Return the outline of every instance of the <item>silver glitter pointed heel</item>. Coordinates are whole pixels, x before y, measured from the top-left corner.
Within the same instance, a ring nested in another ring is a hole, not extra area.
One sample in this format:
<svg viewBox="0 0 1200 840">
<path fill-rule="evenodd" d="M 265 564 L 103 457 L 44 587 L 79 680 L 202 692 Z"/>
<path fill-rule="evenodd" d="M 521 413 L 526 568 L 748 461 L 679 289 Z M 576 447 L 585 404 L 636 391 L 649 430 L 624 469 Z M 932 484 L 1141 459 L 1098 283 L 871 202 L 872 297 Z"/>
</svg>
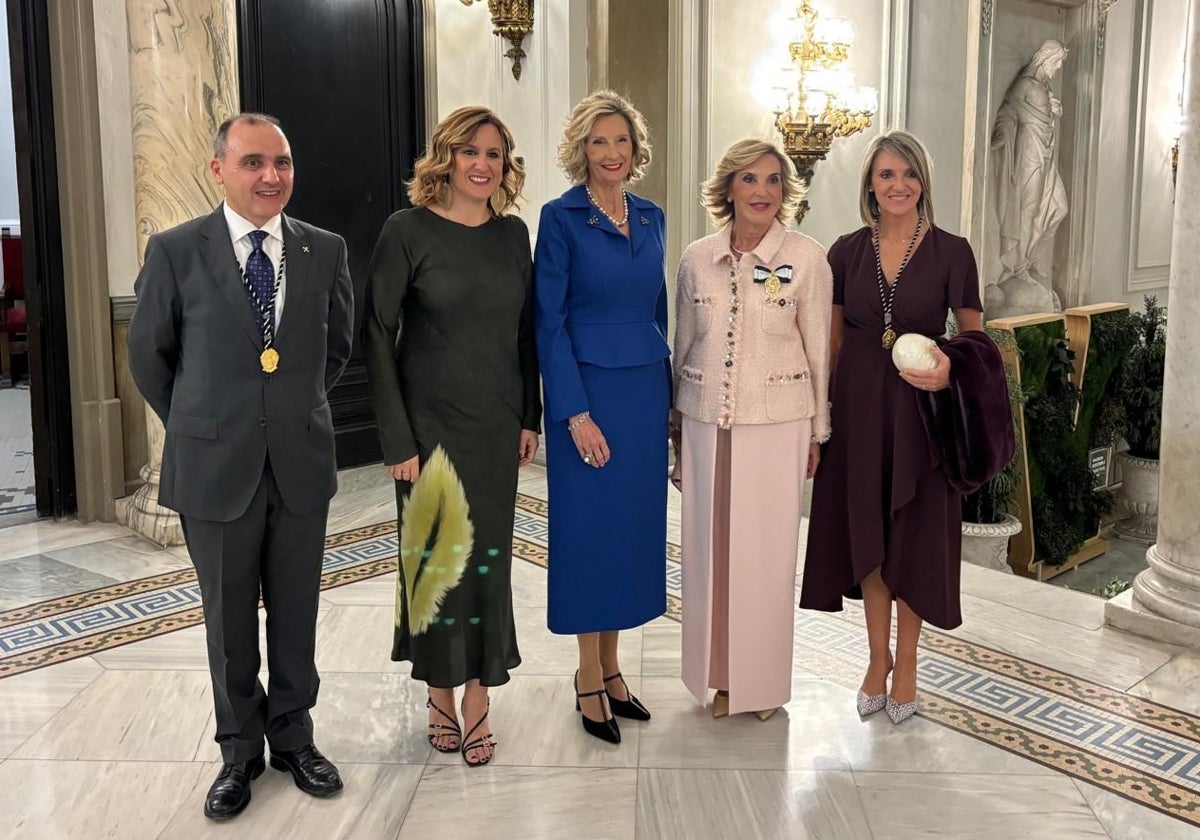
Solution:
<svg viewBox="0 0 1200 840">
<path fill-rule="evenodd" d="M 857 694 L 856 705 L 859 716 L 864 718 L 880 711 L 884 709 L 888 698 L 886 692 L 875 695 L 868 695 L 860 689 Z"/>
<path fill-rule="evenodd" d="M 886 712 L 893 724 L 899 724 L 916 714 L 918 710 L 918 704 L 917 700 L 907 703 L 898 703 L 889 696 L 886 699 Z"/>
</svg>

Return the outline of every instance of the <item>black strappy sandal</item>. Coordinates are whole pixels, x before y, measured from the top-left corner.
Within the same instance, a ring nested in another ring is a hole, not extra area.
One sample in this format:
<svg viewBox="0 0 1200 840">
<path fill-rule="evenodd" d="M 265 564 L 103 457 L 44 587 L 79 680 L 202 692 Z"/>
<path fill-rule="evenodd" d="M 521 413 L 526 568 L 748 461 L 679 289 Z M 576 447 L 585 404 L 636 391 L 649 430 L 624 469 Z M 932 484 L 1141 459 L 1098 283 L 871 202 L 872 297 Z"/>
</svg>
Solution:
<svg viewBox="0 0 1200 840">
<path fill-rule="evenodd" d="M 604 683 L 620 679 L 628 696 L 628 700 L 621 700 L 606 691 L 612 711 L 615 715 L 633 720 L 646 721 L 651 720 L 651 713 L 637 697 L 632 694 L 621 673 L 617 672 L 616 674 L 603 678 Z"/>
<path fill-rule="evenodd" d="M 453 736 L 458 738 L 461 746 L 462 740 L 461 729 L 457 721 L 433 703 L 431 697 L 427 697 L 426 709 L 431 708 L 452 724 L 448 725 L 440 723 L 427 723 L 430 732 L 426 736 L 435 750 L 442 753 L 451 753 L 459 751 L 459 744 L 452 747 L 439 746 L 437 742 L 438 738 L 445 738 Z"/>
<path fill-rule="evenodd" d="M 488 707 L 483 716 L 472 726 L 463 740 L 460 749 L 464 762 L 470 767 L 479 767 L 487 764 L 494 756 L 497 743 L 494 735 L 490 733 L 474 740 L 468 740 L 487 718 L 490 710 L 490 698 L 488 699 Z M 493 748 L 492 754 L 480 760 L 472 761 L 467 756 L 468 751 L 475 750 L 489 746 Z M 462 716 L 466 721 L 465 709 Z"/>
</svg>

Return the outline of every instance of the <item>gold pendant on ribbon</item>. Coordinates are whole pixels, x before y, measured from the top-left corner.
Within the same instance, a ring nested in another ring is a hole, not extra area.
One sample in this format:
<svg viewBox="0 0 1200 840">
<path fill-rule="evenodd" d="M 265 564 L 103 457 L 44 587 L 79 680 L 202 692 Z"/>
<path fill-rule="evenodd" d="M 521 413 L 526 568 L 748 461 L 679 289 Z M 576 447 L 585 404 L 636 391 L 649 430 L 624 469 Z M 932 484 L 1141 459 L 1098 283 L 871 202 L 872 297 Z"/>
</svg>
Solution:
<svg viewBox="0 0 1200 840">
<path fill-rule="evenodd" d="M 765 281 L 765 290 L 768 295 L 775 295 L 779 293 L 781 289 L 781 281 L 777 274 L 772 272 Z"/>
<path fill-rule="evenodd" d="M 272 346 L 264 350 L 260 356 L 260 362 L 263 372 L 270 374 L 275 372 L 278 368 L 280 359 L 279 354 Z"/>
<path fill-rule="evenodd" d="M 893 346 L 898 336 L 894 330 L 889 326 L 882 334 L 882 345 L 883 349 L 890 350 Z"/>
</svg>

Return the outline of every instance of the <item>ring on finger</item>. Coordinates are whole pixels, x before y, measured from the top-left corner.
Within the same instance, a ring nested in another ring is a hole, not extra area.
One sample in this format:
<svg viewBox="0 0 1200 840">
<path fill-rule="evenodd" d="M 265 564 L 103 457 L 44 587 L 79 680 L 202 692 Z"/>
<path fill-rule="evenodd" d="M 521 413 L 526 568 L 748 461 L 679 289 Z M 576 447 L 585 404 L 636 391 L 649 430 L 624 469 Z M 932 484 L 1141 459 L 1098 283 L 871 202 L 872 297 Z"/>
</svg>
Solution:
<svg viewBox="0 0 1200 840">
<path fill-rule="evenodd" d="M 582 456 L 582 461 L 586 464 L 590 464 L 592 461 L 592 457 L 589 453 Z"/>
</svg>

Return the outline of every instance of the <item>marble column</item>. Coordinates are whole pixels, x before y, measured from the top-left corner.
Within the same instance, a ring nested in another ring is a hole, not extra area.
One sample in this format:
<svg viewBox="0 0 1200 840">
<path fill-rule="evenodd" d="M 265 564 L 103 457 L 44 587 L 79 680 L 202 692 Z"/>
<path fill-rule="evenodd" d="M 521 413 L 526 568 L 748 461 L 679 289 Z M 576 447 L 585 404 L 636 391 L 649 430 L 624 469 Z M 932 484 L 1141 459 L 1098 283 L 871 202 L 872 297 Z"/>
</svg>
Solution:
<svg viewBox="0 0 1200 840">
<path fill-rule="evenodd" d="M 208 171 L 213 136 L 221 122 L 238 110 L 238 78 L 236 64 L 236 0 L 126 0 L 125 7 L 129 31 L 129 57 L 134 165 L 134 186 L 139 254 L 143 254 L 148 236 L 209 212 L 222 198 Z M 140 471 L 145 483 L 135 494 L 118 502 L 118 519 L 132 529 L 162 546 L 184 543 L 179 516 L 158 504 L 159 473 L 165 433 L 158 417 L 146 407 L 149 462 Z"/>
<path fill-rule="evenodd" d="M 1158 542 L 1147 551 L 1148 568 L 1136 577 L 1133 588 L 1107 604 L 1105 621 L 1112 626 L 1165 641 L 1200 648 L 1200 501 L 1200 393 L 1196 387 L 1200 361 L 1200 0 L 1192 0 L 1187 46 L 1187 74 L 1184 97 L 1185 126 L 1181 140 L 1172 241 L 1162 436 L 1160 458 Z"/>
</svg>

